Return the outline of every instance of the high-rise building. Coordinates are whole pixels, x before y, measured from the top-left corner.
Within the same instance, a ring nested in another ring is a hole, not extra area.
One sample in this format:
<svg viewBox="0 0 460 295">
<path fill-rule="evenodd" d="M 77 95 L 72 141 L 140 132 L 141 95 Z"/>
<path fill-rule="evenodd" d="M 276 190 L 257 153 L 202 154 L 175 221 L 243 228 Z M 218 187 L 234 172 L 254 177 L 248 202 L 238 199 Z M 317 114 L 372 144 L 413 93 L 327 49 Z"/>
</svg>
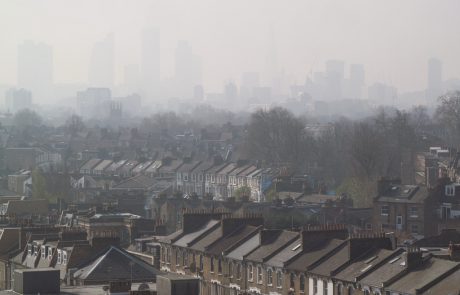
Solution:
<svg viewBox="0 0 460 295">
<path fill-rule="evenodd" d="M 344 62 L 339 60 L 330 60 L 326 62 L 326 78 L 325 99 L 328 100 L 338 100 L 342 98 L 343 88 L 342 90 L 343 85 L 344 75 Z"/>
<path fill-rule="evenodd" d="M 101 113 L 101 110 L 106 110 L 108 105 L 109 107 L 112 99 L 111 92 L 110 88 L 89 88 L 86 90 L 77 92 L 77 111 L 79 115 L 85 118 L 99 118 L 106 115 L 106 114 Z"/>
<path fill-rule="evenodd" d="M 429 104 L 434 103 L 437 98 L 442 94 L 443 90 L 442 83 L 443 85 L 442 70 L 442 62 L 435 58 L 431 58 L 428 62 L 427 85 L 426 97 Z"/>
<path fill-rule="evenodd" d="M 27 90 L 22 88 L 20 89 L 16 89 L 12 88 L 7 91 L 5 95 L 5 107 L 8 112 L 15 113 L 20 110 L 23 109 L 29 108 L 30 109 L 32 105 L 32 97 L 31 92 Z"/>
<path fill-rule="evenodd" d="M 176 95 L 183 99 L 191 98 L 193 94 L 195 86 L 201 84 L 202 76 L 201 61 L 200 57 L 194 54 L 191 47 L 187 41 L 179 41 L 177 47 L 175 51 L 175 77 Z"/>
<path fill-rule="evenodd" d="M 348 80 L 347 87 L 346 95 L 348 98 L 357 99 L 361 99 L 362 97 L 362 90 L 365 83 L 365 73 L 364 66 L 361 64 L 351 64 L 350 67 L 350 76 Z"/>
<path fill-rule="evenodd" d="M 113 33 L 110 33 L 102 40 L 95 43 L 91 55 L 89 69 L 89 83 L 91 87 L 101 87 L 112 88 L 114 85 L 114 38 Z"/>
<path fill-rule="evenodd" d="M 260 87 L 260 80 L 259 73 L 255 72 L 244 72 L 242 75 L 241 79 L 240 92 L 240 97 L 242 98 L 243 102 L 244 103 L 248 103 L 249 100 L 254 97 L 254 89 Z"/>
<path fill-rule="evenodd" d="M 128 65 L 124 67 L 124 79 L 123 83 L 124 85 L 125 91 L 130 92 L 139 92 L 141 84 L 140 81 L 140 73 L 139 66 L 136 64 L 131 64 L 133 65 Z"/>
<path fill-rule="evenodd" d="M 17 73 L 17 81 L 18 87 L 30 90 L 36 99 L 40 101 L 47 100 L 49 99 L 52 93 L 53 81 L 53 54 L 51 46 L 41 43 L 36 43 L 32 41 L 26 41 L 18 46 Z"/>
<path fill-rule="evenodd" d="M 158 30 L 154 29 L 145 29 L 142 33 L 142 37 L 141 44 L 142 42 L 141 55 L 141 69 L 143 94 L 147 98 L 151 97 L 156 98 L 159 96 L 160 92 L 160 39 Z"/>
</svg>

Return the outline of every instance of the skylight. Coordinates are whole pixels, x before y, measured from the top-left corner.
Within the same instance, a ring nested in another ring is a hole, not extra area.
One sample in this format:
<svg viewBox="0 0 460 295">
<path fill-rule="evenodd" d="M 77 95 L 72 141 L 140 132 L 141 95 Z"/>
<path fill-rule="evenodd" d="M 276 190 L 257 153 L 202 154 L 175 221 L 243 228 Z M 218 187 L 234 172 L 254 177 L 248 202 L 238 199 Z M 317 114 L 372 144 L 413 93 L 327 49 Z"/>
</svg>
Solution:
<svg viewBox="0 0 460 295">
<path fill-rule="evenodd" d="M 295 251 L 300 248 L 301 244 L 299 244 L 297 245 L 290 250 Z"/>
</svg>

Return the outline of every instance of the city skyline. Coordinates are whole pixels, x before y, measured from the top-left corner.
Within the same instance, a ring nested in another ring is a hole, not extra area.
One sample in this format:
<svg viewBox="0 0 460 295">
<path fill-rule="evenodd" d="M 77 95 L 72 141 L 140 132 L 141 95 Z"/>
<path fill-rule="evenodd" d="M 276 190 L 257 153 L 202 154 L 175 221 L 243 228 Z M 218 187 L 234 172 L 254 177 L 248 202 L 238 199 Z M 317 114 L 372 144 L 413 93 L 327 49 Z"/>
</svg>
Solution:
<svg viewBox="0 0 460 295">
<path fill-rule="evenodd" d="M 17 70 L 14 62 L 16 53 L 15 48 L 25 40 L 35 40 L 51 45 L 54 53 L 54 71 L 55 83 L 87 83 L 87 74 L 93 45 L 111 32 L 115 36 L 115 85 L 123 82 L 124 69 L 127 65 L 140 64 L 142 59 L 142 30 L 156 27 L 160 36 L 161 76 L 162 80 L 174 77 L 174 52 L 178 41 L 187 39 L 195 54 L 203 58 L 203 82 L 206 91 L 221 91 L 229 80 L 238 83 L 243 72 L 260 72 L 262 85 L 267 85 L 269 80 L 267 57 L 276 52 L 276 64 L 279 71 L 284 73 L 289 83 L 301 84 L 311 72 L 324 71 L 324 63 L 330 59 L 344 60 L 348 64 L 365 64 L 367 82 L 382 82 L 395 86 L 403 92 L 424 89 L 427 83 L 426 61 L 433 57 L 444 61 L 444 79 L 460 76 L 458 62 L 454 55 L 460 48 L 460 43 L 454 38 L 446 39 L 441 36 L 453 35 L 456 22 L 452 7 L 459 4 L 451 1 L 435 5 L 425 1 L 408 1 L 402 4 L 396 1 L 377 2 L 372 6 L 364 1 L 353 1 L 356 5 L 346 5 L 336 1 L 317 1 L 295 2 L 292 6 L 281 9 L 275 1 L 256 1 L 246 4 L 240 1 L 218 5 L 207 0 L 195 2 L 197 8 L 190 13 L 191 4 L 179 1 L 163 2 L 138 1 L 135 5 L 128 5 L 126 1 L 68 2 L 64 5 L 56 1 L 46 0 L 37 5 L 19 1 L 4 4 L 4 11 L 22 11 L 25 17 L 21 22 L 1 13 L 3 23 L 17 26 L 15 35 L 3 34 L 0 38 L 2 45 L 0 50 L 3 69 L 0 73 L 0 84 L 14 84 Z M 318 18 L 317 13 L 327 13 L 334 21 L 328 18 Z M 395 11 L 391 23 L 386 23 L 386 17 Z M 340 38 L 329 39 L 330 34 L 339 33 Z M 406 17 L 410 14 L 417 14 L 409 22 Z M 231 13 L 237 13 L 238 17 L 231 19 Z M 411 36 L 410 44 L 405 40 L 407 35 Z M 48 12 L 51 6 L 54 12 Z M 422 19 L 423 23 L 415 21 Z"/>
</svg>

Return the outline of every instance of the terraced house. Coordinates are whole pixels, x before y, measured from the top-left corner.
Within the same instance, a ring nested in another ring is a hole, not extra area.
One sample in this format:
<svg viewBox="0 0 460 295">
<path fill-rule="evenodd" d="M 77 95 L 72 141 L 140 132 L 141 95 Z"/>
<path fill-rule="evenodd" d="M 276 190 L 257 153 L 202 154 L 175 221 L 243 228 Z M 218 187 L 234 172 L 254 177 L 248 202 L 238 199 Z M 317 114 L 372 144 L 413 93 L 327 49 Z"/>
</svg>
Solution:
<svg viewBox="0 0 460 295">
<path fill-rule="evenodd" d="M 460 287 L 455 280 L 460 277 L 460 265 L 457 261 L 459 256 L 460 246 L 451 245 L 444 255 L 436 255 L 426 249 L 397 247 L 395 236 L 383 233 L 354 235 L 350 235 L 346 227 L 341 225 L 308 226 L 298 231 L 264 229 L 262 217 L 251 215 L 234 216 L 224 212 L 202 211 L 188 211 L 183 214 L 184 228 L 159 241 L 161 250 L 160 265 L 162 270 L 179 274 L 190 275 L 200 278 L 202 295 L 230 295 L 253 294 L 280 295 L 353 295 L 360 294 L 364 295 L 451 294 L 459 294 Z"/>
</svg>

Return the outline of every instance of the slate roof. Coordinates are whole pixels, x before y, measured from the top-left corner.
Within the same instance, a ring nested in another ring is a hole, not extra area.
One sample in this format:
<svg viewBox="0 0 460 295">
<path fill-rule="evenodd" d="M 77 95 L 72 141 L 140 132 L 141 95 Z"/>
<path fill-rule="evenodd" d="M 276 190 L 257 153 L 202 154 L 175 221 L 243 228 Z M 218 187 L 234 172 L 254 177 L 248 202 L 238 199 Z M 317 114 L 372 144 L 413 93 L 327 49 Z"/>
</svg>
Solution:
<svg viewBox="0 0 460 295">
<path fill-rule="evenodd" d="M 149 161 L 141 163 L 140 163 L 131 171 L 134 173 L 140 173 L 147 169 L 153 162 L 154 161 Z"/>
<path fill-rule="evenodd" d="M 266 264 L 272 266 L 281 268 L 284 267 L 284 263 L 302 251 L 302 244 L 301 239 L 297 239 L 288 245 L 282 250 L 266 262 Z"/>
<path fill-rule="evenodd" d="M 148 189 L 152 187 L 158 182 L 156 179 L 152 178 L 142 175 L 138 175 L 125 180 L 124 180 L 113 187 L 113 189 Z"/>
<path fill-rule="evenodd" d="M 132 271 L 132 277 L 138 281 L 153 281 L 157 275 L 162 273 L 142 260 L 117 247 L 112 246 L 107 250 L 101 256 L 83 267 L 77 270 L 74 275 L 75 278 L 89 282 L 93 281 L 96 282 L 106 282 L 127 279 L 131 279 L 131 269 Z"/>
<path fill-rule="evenodd" d="M 234 244 L 250 235 L 254 234 L 259 228 L 259 227 L 247 225 L 248 226 L 243 226 L 239 228 L 232 233 L 223 237 L 222 237 L 206 248 L 206 252 L 215 255 L 219 255 Z"/>
<path fill-rule="evenodd" d="M 262 262 L 276 251 L 280 249 L 290 243 L 300 235 L 296 232 L 292 232 L 284 230 L 279 231 L 273 231 L 268 234 L 272 235 L 267 239 L 266 243 L 260 245 L 260 246 L 245 257 L 249 261 Z"/>
<path fill-rule="evenodd" d="M 105 171 L 108 172 L 114 173 L 120 169 L 127 161 L 128 160 L 121 160 L 117 162 L 113 162 L 109 167 L 107 167 Z"/>
<path fill-rule="evenodd" d="M 189 243 L 190 243 L 203 234 L 208 232 L 213 229 L 217 227 L 218 224 L 220 224 L 220 220 L 211 220 L 205 224 L 200 230 L 187 234 L 184 235 L 174 242 L 173 245 L 181 247 L 187 247 Z"/>
<path fill-rule="evenodd" d="M 435 258 L 430 258 L 419 267 L 411 271 L 389 286 L 388 285 L 387 290 L 394 290 L 400 293 L 407 294 L 416 294 L 416 290 L 426 285 L 434 280 L 441 275 L 454 268 L 458 268 L 459 263 L 446 260 Z M 440 295 L 445 293 L 439 293 Z"/>
<path fill-rule="evenodd" d="M 378 197 L 378 202 L 405 203 L 422 203 L 427 198 L 429 194 L 427 188 L 419 186 L 411 185 L 395 185 L 382 195 Z"/>
<path fill-rule="evenodd" d="M 204 161 L 202 162 L 191 171 L 195 173 L 205 172 L 213 166 L 213 162 L 209 161 Z"/>
<path fill-rule="evenodd" d="M 110 166 L 113 162 L 112 160 L 105 160 L 101 161 L 98 165 L 93 168 L 93 170 L 98 171 L 103 171 Z"/>
<path fill-rule="evenodd" d="M 287 268 L 300 271 L 306 271 L 307 268 L 319 259 L 334 249 L 338 247 L 346 241 L 335 239 L 331 239 L 333 240 L 328 240 L 323 243 L 318 244 L 314 247 L 307 250 L 305 252 L 288 263 Z"/>
<path fill-rule="evenodd" d="M 367 275 L 363 277 L 360 281 L 365 285 L 372 286 L 381 286 L 382 282 L 386 282 L 393 277 L 398 274 L 405 270 L 405 266 L 400 264 L 405 260 L 404 253 L 401 253 L 379 267 L 375 269 Z"/>
<path fill-rule="evenodd" d="M 177 172 L 188 173 L 192 171 L 196 167 L 200 164 L 200 161 L 193 161 L 189 163 L 185 163 L 178 168 L 177 171 Z"/>
<path fill-rule="evenodd" d="M 334 254 L 330 255 L 320 262 L 310 270 L 313 273 L 324 276 L 330 276 L 333 271 L 337 269 L 341 266 L 345 264 L 349 259 L 349 247 L 348 243 L 342 243 L 335 251 L 334 249 Z"/>
<path fill-rule="evenodd" d="M 260 232 L 258 233 L 242 243 L 243 244 L 239 245 L 229 252 L 226 256 L 226 257 L 237 260 L 243 260 L 244 256 L 245 256 L 260 245 Z"/>
<path fill-rule="evenodd" d="M 460 292 L 460 270 L 456 271 L 445 278 L 440 282 L 436 284 L 421 294 L 425 295 L 436 295 L 440 294 L 449 295 L 458 295 Z"/>
<path fill-rule="evenodd" d="M 101 161 L 101 159 L 95 158 L 87 161 L 81 166 L 80 170 L 90 170 L 98 165 Z"/>
<path fill-rule="evenodd" d="M 206 247 L 213 243 L 222 237 L 222 231 L 221 227 L 217 227 L 213 229 L 212 229 L 205 235 L 201 238 L 197 240 L 191 245 L 191 249 L 203 252 L 205 251 Z"/>
<path fill-rule="evenodd" d="M 341 280 L 350 282 L 354 282 L 357 277 L 363 274 L 374 266 L 390 257 L 395 256 L 401 252 L 400 250 L 394 251 L 383 249 L 379 249 L 370 253 L 369 253 L 358 260 L 351 263 L 336 274 L 335 277 Z"/>
<path fill-rule="evenodd" d="M 171 173 L 176 172 L 177 169 L 181 166 L 183 162 L 180 160 L 179 160 L 175 159 L 177 160 L 172 160 L 170 164 L 168 165 L 163 165 L 157 170 L 162 173 Z"/>
<path fill-rule="evenodd" d="M 17 215 L 26 215 L 33 214 L 37 215 L 42 214 L 48 214 L 48 201 L 39 199 L 37 200 L 10 200 L 7 204 L 6 215 L 14 214 Z"/>
</svg>

